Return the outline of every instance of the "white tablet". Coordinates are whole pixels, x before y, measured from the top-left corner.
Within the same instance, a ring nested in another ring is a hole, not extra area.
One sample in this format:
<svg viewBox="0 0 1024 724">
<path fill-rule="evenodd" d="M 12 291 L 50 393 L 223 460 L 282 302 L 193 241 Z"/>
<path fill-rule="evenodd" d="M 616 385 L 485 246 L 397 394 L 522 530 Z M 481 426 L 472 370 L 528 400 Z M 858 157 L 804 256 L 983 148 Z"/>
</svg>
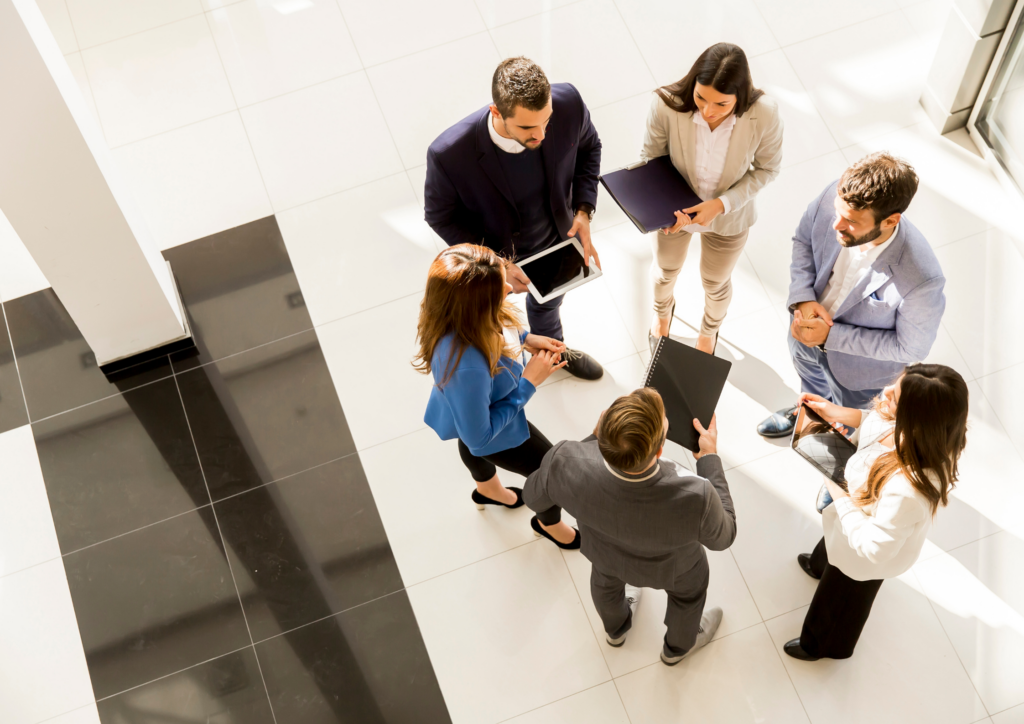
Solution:
<svg viewBox="0 0 1024 724">
<path fill-rule="evenodd" d="M 589 266 L 584 265 L 583 246 L 575 239 L 568 239 L 522 261 L 517 264 L 530 280 L 528 287 L 534 299 L 542 304 L 602 275 L 601 271 L 592 258 Z"/>
</svg>

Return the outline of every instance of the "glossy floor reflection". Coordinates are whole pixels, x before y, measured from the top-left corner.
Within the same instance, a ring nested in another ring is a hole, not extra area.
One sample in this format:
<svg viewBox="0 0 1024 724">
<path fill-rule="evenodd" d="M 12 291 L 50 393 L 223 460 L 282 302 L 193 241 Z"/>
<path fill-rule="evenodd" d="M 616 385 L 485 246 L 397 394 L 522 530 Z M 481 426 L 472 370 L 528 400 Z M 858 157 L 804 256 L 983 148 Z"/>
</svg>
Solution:
<svg viewBox="0 0 1024 724">
<path fill-rule="evenodd" d="M 446 709 L 331 376 L 273 217 L 172 249 L 173 267 L 200 345 L 193 354 L 161 359 L 111 381 L 99 372 L 83 339 L 49 288 L 6 303 L 14 336 L 13 354 L 0 355 L 0 392 L 24 408 L 15 360 L 31 367 L 22 377 L 35 419 L 31 432 L 51 514 L 77 622 L 99 717 L 105 724 L 167 721 L 272 722 L 446 722 Z M 14 404 L 4 407 L 4 424 L 22 424 Z M 272 688 L 269 696 L 253 644 L 257 642 Z M 80 708 L 74 716 L 96 716 Z"/>
<path fill-rule="evenodd" d="M 19 378 L 5 318 L 0 313 L 0 434 L 25 424 L 28 420 Z"/>
</svg>

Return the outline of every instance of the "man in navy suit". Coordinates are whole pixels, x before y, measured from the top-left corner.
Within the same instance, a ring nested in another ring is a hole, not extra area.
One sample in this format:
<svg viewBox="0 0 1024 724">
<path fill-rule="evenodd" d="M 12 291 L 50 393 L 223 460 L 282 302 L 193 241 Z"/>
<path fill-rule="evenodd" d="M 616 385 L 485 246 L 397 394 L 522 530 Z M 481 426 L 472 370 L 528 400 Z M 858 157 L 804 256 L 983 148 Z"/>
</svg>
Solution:
<svg viewBox="0 0 1024 724">
<path fill-rule="evenodd" d="M 578 238 L 584 249 L 587 262 L 601 263 L 591 241 L 590 224 L 596 205 L 601 143 L 578 89 L 567 83 L 551 85 L 540 67 L 524 57 L 502 60 L 492 79 L 492 103 L 447 129 L 428 147 L 425 189 L 425 220 L 450 245 L 465 243 L 486 245 L 507 259 L 508 280 L 515 293 L 527 292 L 528 278 L 511 260 L 527 258 L 570 237 Z M 526 307 L 531 333 L 564 341 L 559 310 L 565 295 L 541 304 L 528 293 Z M 601 378 L 603 370 L 595 360 L 578 350 L 568 350 L 566 370 L 578 378 L 591 380 Z"/>
</svg>

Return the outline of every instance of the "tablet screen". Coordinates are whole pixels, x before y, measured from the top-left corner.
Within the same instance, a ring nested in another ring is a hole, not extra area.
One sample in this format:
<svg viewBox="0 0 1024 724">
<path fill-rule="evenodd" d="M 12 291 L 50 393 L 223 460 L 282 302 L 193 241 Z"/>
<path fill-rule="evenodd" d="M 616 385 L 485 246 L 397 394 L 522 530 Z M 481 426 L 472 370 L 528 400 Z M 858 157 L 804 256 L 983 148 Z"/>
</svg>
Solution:
<svg viewBox="0 0 1024 724">
<path fill-rule="evenodd" d="M 571 282 L 588 277 L 591 271 L 589 267 L 584 264 L 584 258 L 574 244 L 568 244 L 550 253 L 522 264 L 521 268 L 542 296 L 546 296 L 561 287 Z"/>
<path fill-rule="evenodd" d="M 845 468 L 848 461 L 857 450 L 856 446 L 813 411 L 805 405 L 801 405 L 793 432 L 792 445 L 794 450 L 826 476 L 845 487 Z"/>
</svg>

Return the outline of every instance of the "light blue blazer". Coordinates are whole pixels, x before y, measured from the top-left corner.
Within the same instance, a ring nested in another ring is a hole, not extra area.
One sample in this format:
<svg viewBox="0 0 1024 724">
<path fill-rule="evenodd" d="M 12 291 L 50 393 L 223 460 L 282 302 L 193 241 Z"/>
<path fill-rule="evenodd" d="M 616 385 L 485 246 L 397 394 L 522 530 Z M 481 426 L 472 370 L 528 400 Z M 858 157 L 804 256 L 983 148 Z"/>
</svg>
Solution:
<svg viewBox="0 0 1024 724">
<path fill-rule="evenodd" d="M 945 280 L 939 263 L 927 241 L 904 214 L 895 238 L 871 265 L 871 269 L 837 309 L 825 346 L 829 368 L 837 380 L 848 389 L 861 390 L 885 387 L 900 375 L 906 365 L 924 360 L 936 338 L 945 303 L 944 288 Z M 835 217 L 834 202 L 838 181 L 829 185 L 807 208 L 794 237 L 788 307 L 821 298 L 841 248 L 832 225 Z"/>
<path fill-rule="evenodd" d="M 442 440 L 460 438 L 474 455 L 483 456 L 516 447 L 531 437 L 523 408 L 536 392 L 534 385 L 522 376 L 523 366 L 520 362 L 506 357 L 500 358 L 498 372 L 492 377 L 486 357 L 474 347 L 467 348 L 450 378 L 443 385 L 439 384 L 444 377 L 452 350 L 453 335 L 449 333 L 437 343 L 431 362 L 432 374 L 435 382 L 423 421 L 436 432 Z M 524 342 L 527 332 L 520 333 L 520 345 Z"/>
</svg>

